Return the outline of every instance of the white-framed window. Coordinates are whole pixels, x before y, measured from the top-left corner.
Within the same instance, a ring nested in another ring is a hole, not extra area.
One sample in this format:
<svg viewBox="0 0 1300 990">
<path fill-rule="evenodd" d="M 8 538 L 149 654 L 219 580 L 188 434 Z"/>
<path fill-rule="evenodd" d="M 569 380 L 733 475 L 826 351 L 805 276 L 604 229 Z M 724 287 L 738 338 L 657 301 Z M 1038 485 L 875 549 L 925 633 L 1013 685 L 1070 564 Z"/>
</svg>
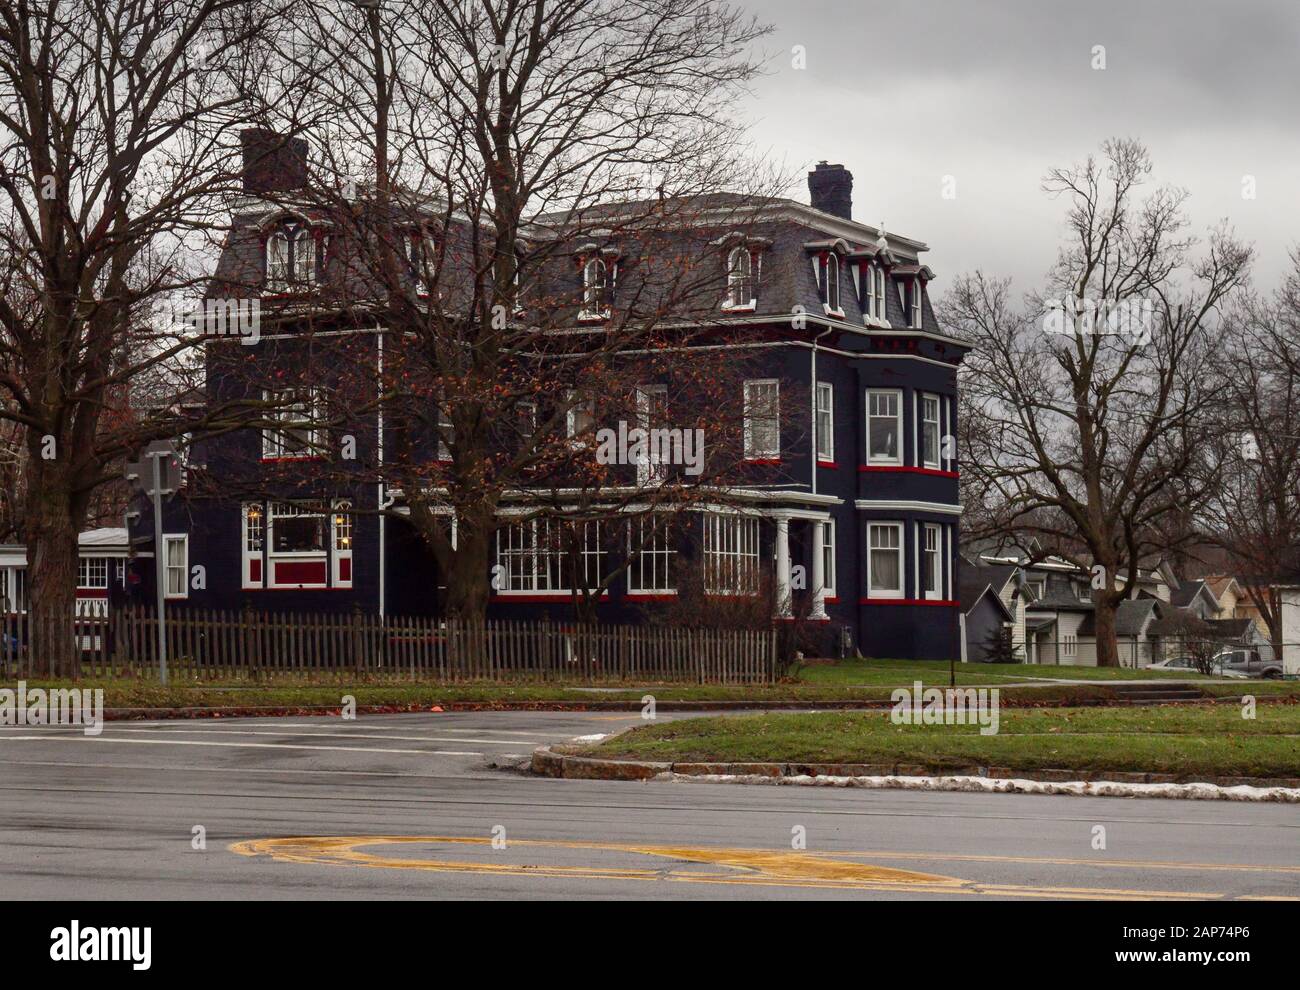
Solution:
<svg viewBox="0 0 1300 990">
<path fill-rule="evenodd" d="M 352 503 L 348 500 L 336 500 L 331 507 L 331 538 L 333 567 L 332 582 L 334 587 L 352 587 L 352 562 L 354 546 L 354 517 L 351 511 Z"/>
<path fill-rule="evenodd" d="M 282 221 L 273 232 L 268 235 L 265 248 L 266 288 L 272 292 L 283 292 L 295 287 L 310 285 L 316 282 L 316 244 L 314 232 L 300 218 Z"/>
<path fill-rule="evenodd" d="M 660 445 L 650 441 L 650 431 L 665 424 L 667 417 L 667 386 L 662 384 L 647 384 L 636 387 L 636 404 L 637 426 L 645 432 L 646 442 L 636 461 L 638 487 L 662 483 L 667 477 L 669 464 L 660 462 Z"/>
<path fill-rule="evenodd" d="M 909 291 L 909 327 L 918 329 L 922 328 L 922 309 L 923 283 L 919 276 L 915 276 L 910 280 Z"/>
<path fill-rule="evenodd" d="M 270 509 L 270 552 L 272 556 L 302 556 L 323 555 L 326 551 L 326 513 L 319 503 L 272 502 Z"/>
<path fill-rule="evenodd" d="M 837 252 L 831 251 L 827 253 L 823 269 L 822 299 L 827 311 L 842 316 L 840 293 L 840 260 Z"/>
<path fill-rule="evenodd" d="M 929 600 L 938 600 L 942 598 L 943 592 L 942 567 L 942 534 L 939 526 L 926 524 L 922 528 L 922 556 L 921 563 L 922 585 L 922 597 Z"/>
<path fill-rule="evenodd" d="M 822 556 L 822 570 L 824 591 L 827 598 L 836 596 L 836 576 L 835 559 L 836 537 L 835 520 L 829 519 L 822 523 L 822 545 L 820 549 Z"/>
<path fill-rule="evenodd" d="M 497 558 L 502 584 L 497 593 L 572 593 L 576 581 L 582 582 L 580 587 L 591 589 L 598 587 L 603 576 L 605 551 L 600 536 L 600 523 L 596 521 L 570 523 L 545 517 L 499 527 L 496 532 Z M 575 553 L 568 537 L 573 532 L 581 532 L 581 543 Z"/>
<path fill-rule="evenodd" d="M 746 380 L 744 384 L 744 455 L 746 459 L 778 459 L 780 455 L 779 384 L 776 379 Z"/>
<path fill-rule="evenodd" d="M 920 399 L 921 413 L 921 462 L 924 467 L 936 469 L 940 468 L 940 439 L 941 429 L 940 408 L 941 404 L 938 396 L 922 394 Z"/>
<path fill-rule="evenodd" d="M 515 406 L 518 427 L 521 440 L 525 445 L 529 443 L 537 430 L 537 406 L 535 402 L 529 401 L 520 401 Z"/>
<path fill-rule="evenodd" d="M 704 516 L 704 586 L 706 593 L 718 595 L 756 594 L 759 589 L 760 566 L 759 551 L 759 517 L 727 513 L 709 513 Z"/>
<path fill-rule="evenodd" d="M 1061 651 L 1063 657 L 1075 658 L 1077 655 L 1077 636 L 1074 634 L 1067 634 L 1062 637 Z"/>
<path fill-rule="evenodd" d="M 187 598 L 189 589 L 188 572 L 188 535 L 163 535 L 163 557 L 165 569 L 165 597 L 169 599 Z"/>
<path fill-rule="evenodd" d="M 454 441 L 454 425 L 451 419 L 446 401 L 440 398 L 436 403 L 437 460 L 442 461 L 448 461 L 452 460 L 451 442 Z"/>
<path fill-rule="evenodd" d="M 872 389 L 867 391 L 867 464 L 872 465 L 885 464 L 898 465 L 902 463 L 902 451 L 901 438 L 903 426 L 901 389 Z"/>
<path fill-rule="evenodd" d="M 265 507 L 260 503 L 244 503 L 241 508 L 242 588 L 260 588 L 265 586 L 264 560 L 265 536 Z"/>
<path fill-rule="evenodd" d="M 299 459 L 320 456 L 322 443 L 322 432 L 318 425 L 321 415 L 322 396 L 318 389 L 300 386 L 282 389 L 264 389 L 263 400 L 267 404 L 266 419 L 276 425 L 262 431 L 263 459 Z"/>
<path fill-rule="evenodd" d="M 866 314 L 870 319 L 882 320 L 886 319 L 886 312 L 884 290 L 884 273 L 882 267 L 877 263 L 873 262 L 865 267 L 866 285 Z"/>
<path fill-rule="evenodd" d="M 586 261 L 583 268 L 584 302 L 580 316 L 584 318 L 607 318 L 610 314 L 610 305 L 612 282 L 611 268 L 601 256 L 593 256 Z"/>
<path fill-rule="evenodd" d="M 430 295 L 433 284 L 438 280 L 438 242 L 434 235 L 428 231 L 412 230 L 407 237 L 407 260 L 409 272 L 417 294 L 425 296 Z"/>
<path fill-rule="evenodd" d="M 629 521 L 628 533 L 630 562 L 627 577 L 629 594 L 676 594 L 675 565 L 677 552 L 673 542 L 672 522 L 666 514 L 653 514 Z"/>
<path fill-rule="evenodd" d="M 727 262 L 728 276 L 727 308 L 751 308 L 756 302 L 755 260 L 748 247 L 738 246 L 729 253 Z"/>
<path fill-rule="evenodd" d="M 2 567 L 0 571 L 0 610 L 9 613 L 21 613 L 26 611 L 27 607 L 26 582 L 26 569 L 19 567 Z"/>
<path fill-rule="evenodd" d="M 903 525 L 899 523 L 873 523 L 868 524 L 868 593 L 871 598 L 902 598 L 904 594 L 903 585 Z"/>
<path fill-rule="evenodd" d="M 833 402 L 833 387 L 831 383 L 819 382 L 816 387 L 816 434 L 817 460 L 825 462 L 833 462 L 835 458 L 834 453 Z"/>
<path fill-rule="evenodd" d="M 575 393 L 571 391 L 566 394 L 566 437 L 572 439 L 592 432 L 595 427 L 595 405 L 594 400 L 581 398 Z"/>
<path fill-rule="evenodd" d="M 109 578 L 108 558 L 100 557 L 79 557 L 78 562 L 78 573 L 77 588 L 89 590 L 104 590 L 108 588 Z"/>
</svg>

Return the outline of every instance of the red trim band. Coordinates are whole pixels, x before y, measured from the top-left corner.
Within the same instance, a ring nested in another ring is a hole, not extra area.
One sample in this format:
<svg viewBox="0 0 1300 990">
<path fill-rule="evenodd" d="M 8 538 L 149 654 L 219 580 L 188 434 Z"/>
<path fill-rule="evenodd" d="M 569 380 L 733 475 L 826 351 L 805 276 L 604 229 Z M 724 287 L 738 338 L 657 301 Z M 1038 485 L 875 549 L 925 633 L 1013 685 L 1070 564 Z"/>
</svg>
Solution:
<svg viewBox="0 0 1300 990">
<path fill-rule="evenodd" d="M 955 478 L 959 477 L 959 472 L 913 466 L 879 465 L 859 465 L 858 472 L 863 473 L 872 473 L 876 472 L 889 473 L 911 473 L 934 476 Z"/>
<path fill-rule="evenodd" d="M 858 605 L 886 605 L 958 607 L 960 602 L 953 600 L 942 600 L 883 598 L 873 598 L 863 597 L 859 599 Z"/>
</svg>

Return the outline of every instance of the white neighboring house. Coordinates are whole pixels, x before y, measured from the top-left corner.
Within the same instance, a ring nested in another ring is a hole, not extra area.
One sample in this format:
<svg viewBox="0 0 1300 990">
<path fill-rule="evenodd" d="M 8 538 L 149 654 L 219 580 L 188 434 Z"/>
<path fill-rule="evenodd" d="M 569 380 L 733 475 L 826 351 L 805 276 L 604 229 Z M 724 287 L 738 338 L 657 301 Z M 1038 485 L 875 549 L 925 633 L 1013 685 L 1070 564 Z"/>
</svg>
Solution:
<svg viewBox="0 0 1300 990">
<path fill-rule="evenodd" d="M 127 563 L 129 552 L 127 529 L 121 527 L 105 527 L 85 531 L 78 536 L 78 578 L 76 596 L 76 615 L 81 618 L 108 618 L 112 587 L 124 588 L 127 580 Z M 0 612 L 21 614 L 27 611 L 27 548 L 20 544 L 2 544 L 0 548 Z"/>
</svg>

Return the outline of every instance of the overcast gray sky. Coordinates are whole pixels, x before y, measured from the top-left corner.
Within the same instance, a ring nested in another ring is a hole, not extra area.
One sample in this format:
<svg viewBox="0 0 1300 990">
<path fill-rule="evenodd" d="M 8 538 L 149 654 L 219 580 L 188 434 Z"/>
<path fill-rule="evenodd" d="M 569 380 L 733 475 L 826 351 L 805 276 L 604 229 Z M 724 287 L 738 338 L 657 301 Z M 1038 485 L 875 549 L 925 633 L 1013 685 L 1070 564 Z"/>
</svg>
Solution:
<svg viewBox="0 0 1300 990">
<path fill-rule="evenodd" d="M 746 107 L 757 146 L 801 173 L 819 158 L 842 163 L 855 174 L 854 217 L 927 242 L 941 293 L 958 272 L 976 269 L 1012 277 L 1022 291 L 1041 278 L 1059 243 L 1063 208 L 1039 191 L 1047 169 L 1081 160 L 1109 136 L 1138 137 L 1148 145 L 1155 164 L 1154 180 L 1188 188 L 1190 216 L 1197 234 L 1225 216 L 1256 249 L 1255 286 L 1270 291 L 1288 265 L 1287 250 L 1300 240 L 1300 6 L 1295 0 L 1088 0 L 927 0 L 923 3 L 871 0 L 738 0 L 777 30 L 766 45 L 776 56 Z M 793 69 L 791 48 L 806 48 L 807 69 Z M 1243 176 L 1255 176 L 1257 199 L 1243 199 Z M 943 176 L 955 177 L 956 199 L 941 198 Z M 1091 68 L 1096 44 L 1105 46 L 1105 70 Z M 802 180 L 790 195 L 806 202 L 808 190 Z"/>
</svg>

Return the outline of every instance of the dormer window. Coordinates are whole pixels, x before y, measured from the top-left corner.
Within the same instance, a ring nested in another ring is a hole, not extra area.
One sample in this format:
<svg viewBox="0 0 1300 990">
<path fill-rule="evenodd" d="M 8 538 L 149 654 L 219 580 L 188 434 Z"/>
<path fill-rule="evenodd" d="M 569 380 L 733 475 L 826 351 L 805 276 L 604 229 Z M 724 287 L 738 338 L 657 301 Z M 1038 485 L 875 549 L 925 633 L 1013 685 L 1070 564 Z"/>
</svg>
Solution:
<svg viewBox="0 0 1300 990">
<path fill-rule="evenodd" d="M 735 247 L 728 256 L 728 285 L 727 308 L 751 308 L 755 303 L 754 258 L 747 247 Z"/>
<path fill-rule="evenodd" d="M 268 237 L 266 243 L 266 289 L 272 292 L 284 292 L 297 288 L 314 284 L 316 280 L 316 246 L 314 234 L 304 221 L 296 219 L 282 221 Z"/>
<path fill-rule="evenodd" d="M 416 291 L 421 295 L 429 295 L 431 286 L 435 278 L 437 259 L 437 244 L 432 235 L 419 231 L 412 231 L 407 241 L 407 263 L 411 278 L 416 287 Z"/>
<path fill-rule="evenodd" d="M 583 268 L 584 301 L 580 318 L 587 319 L 607 319 L 610 315 L 611 283 L 611 274 L 609 266 L 601 256 L 593 256 L 587 260 Z"/>
<path fill-rule="evenodd" d="M 822 300 L 828 313 L 843 315 L 840 303 L 840 258 L 835 252 L 827 252 L 823 270 Z"/>
<path fill-rule="evenodd" d="M 917 329 L 922 328 L 922 304 L 923 282 L 919 277 L 913 277 L 910 282 L 909 301 L 909 327 Z"/>
<path fill-rule="evenodd" d="M 867 265 L 864 271 L 866 286 L 866 314 L 869 318 L 882 321 L 886 319 L 885 292 L 885 277 L 883 267 L 877 263 Z"/>
</svg>

